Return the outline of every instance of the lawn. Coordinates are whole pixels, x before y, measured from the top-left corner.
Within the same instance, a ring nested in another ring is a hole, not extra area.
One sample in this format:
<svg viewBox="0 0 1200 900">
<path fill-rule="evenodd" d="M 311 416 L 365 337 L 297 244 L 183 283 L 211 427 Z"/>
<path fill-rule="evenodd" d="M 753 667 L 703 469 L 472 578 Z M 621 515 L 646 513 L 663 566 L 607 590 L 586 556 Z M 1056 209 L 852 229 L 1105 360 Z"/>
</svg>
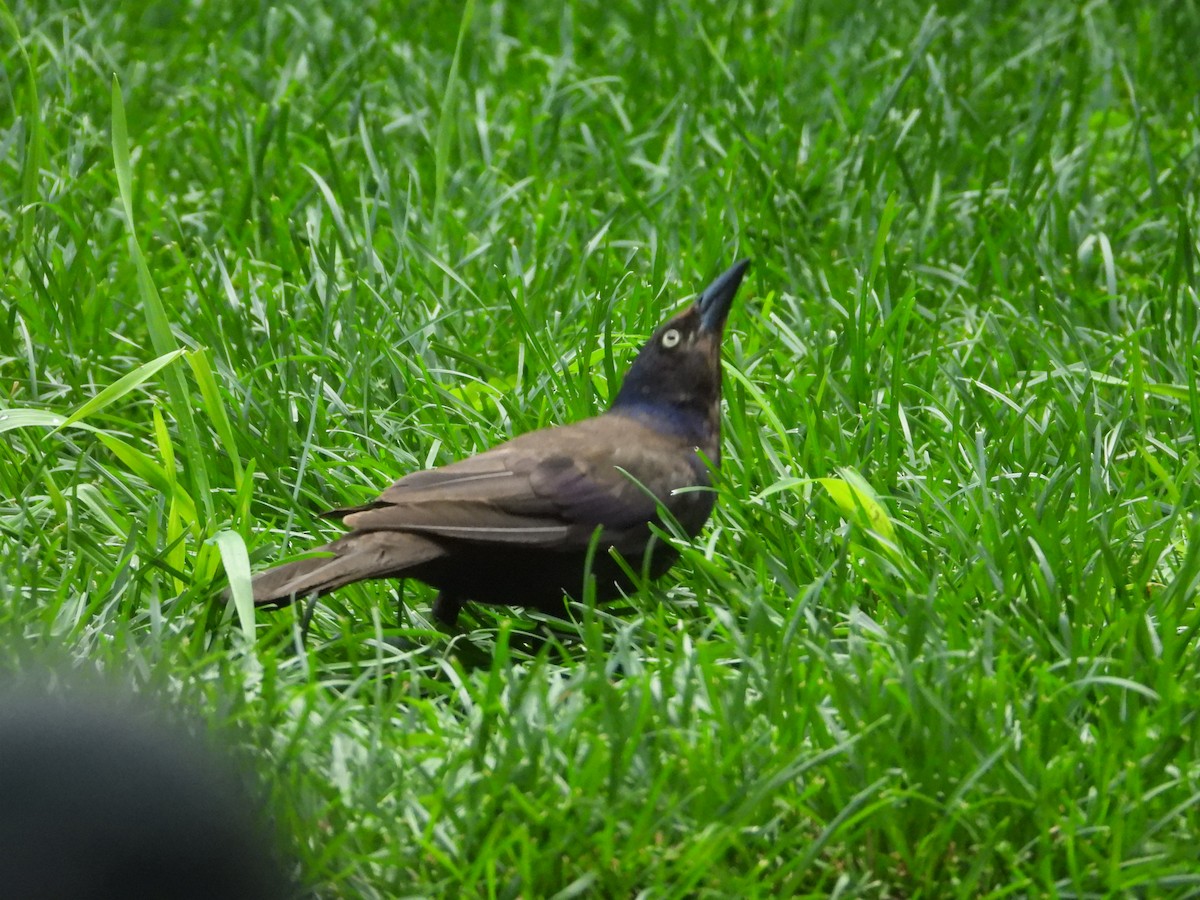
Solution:
<svg viewBox="0 0 1200 900">
<path fill-rule="evenodd" d="M 303 881 L 319 897 L 785 897 L 1195 896 L 1200 890 L 1200 74 L 1200 3 L 925 2 L 403 3 L 124 3 L 0 0 L 0 666 L 11 679 L 37 679 L 43 663 L 102 673 L 207 722 L 259 770 Z M 725 335 L 724 457 L 716 515 L 665 579 L 557 625 L 506 607 L 468 607 L 455 634 L 434 627 L 422 584 L 360 583 L 320 600 L 305 633 L 300 609 L 238 615 L 225 586 L 340 532 L 315 512 L 369 500 L 399 475 L 466 456 L 525 431 L 603 410 L 638 346 L 665 316 L 741 255 L 754 258 Z"/>
</svg>

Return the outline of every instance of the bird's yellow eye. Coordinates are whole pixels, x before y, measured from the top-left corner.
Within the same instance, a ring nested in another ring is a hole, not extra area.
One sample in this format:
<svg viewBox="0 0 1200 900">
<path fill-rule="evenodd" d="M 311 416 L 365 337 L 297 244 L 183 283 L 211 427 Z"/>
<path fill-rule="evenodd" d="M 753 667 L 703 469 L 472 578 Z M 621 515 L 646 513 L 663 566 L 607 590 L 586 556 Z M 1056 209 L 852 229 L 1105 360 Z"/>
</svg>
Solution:
<svg viewBox="0 0 1200 900">
<path fill-rule="evenodd" d="M 676 329 L 668 329 L 663 335 L 661 341 L 663 347 L 667 349 L 673 348 L 679 344 L 681 339 L 680 332 Z"/>
</svg>

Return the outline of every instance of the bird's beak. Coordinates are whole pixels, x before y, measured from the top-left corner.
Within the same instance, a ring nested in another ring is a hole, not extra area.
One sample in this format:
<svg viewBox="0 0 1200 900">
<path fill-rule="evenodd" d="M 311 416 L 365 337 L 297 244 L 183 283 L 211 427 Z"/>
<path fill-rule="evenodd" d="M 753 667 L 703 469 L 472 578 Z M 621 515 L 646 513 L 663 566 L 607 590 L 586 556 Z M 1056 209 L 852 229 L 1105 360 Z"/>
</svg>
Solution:
<svg viewBox="0 0 1200 900">
<path fill-rule="evenodd" d="M 736 293 L 750 264 L 750 259 L 741 259 L 711 283 L 698 297 L 696 303 L 700 313 L 702 330 L 720 334 L 722 330 Z"/>
</svg>

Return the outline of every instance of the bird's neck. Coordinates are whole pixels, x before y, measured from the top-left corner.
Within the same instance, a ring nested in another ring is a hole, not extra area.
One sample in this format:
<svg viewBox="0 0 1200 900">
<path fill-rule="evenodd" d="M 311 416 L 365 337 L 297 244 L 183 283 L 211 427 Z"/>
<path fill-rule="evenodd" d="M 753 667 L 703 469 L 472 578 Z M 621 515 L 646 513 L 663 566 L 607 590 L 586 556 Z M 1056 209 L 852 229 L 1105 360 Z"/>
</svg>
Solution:
<svg viewBox="0 0 1200 900">
<path fill-rule="evenodd" d="M 676 403 L 660 398 L 618 396 L 609 411 L 638 421 L 660 432 L 684 439 L 711 455 L 719 448 L 719 420 L 712 411 L 691 403 Z"/>
</svg>

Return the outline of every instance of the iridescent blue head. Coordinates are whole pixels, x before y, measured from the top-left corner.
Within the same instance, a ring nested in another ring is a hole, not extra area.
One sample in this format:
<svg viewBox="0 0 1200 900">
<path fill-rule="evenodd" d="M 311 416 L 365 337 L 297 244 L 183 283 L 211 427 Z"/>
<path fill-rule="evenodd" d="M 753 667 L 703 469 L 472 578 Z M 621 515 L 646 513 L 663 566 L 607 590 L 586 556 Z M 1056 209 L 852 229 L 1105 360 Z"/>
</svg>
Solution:
<svg viewBox="0 0 1200 900">
<path fill-rule="evenodd" d="M 719 444 L 719 420 L 721 389 L 721 339 L 730 308 L 751 260 L 743 259 L 736 263 L 708 286 L 691 305 L 671 318 L 657 329 L 635 359 L 609 411 L 634 417 L 664 431 L 688 438 L 715 460 Z"/>
</svg>

